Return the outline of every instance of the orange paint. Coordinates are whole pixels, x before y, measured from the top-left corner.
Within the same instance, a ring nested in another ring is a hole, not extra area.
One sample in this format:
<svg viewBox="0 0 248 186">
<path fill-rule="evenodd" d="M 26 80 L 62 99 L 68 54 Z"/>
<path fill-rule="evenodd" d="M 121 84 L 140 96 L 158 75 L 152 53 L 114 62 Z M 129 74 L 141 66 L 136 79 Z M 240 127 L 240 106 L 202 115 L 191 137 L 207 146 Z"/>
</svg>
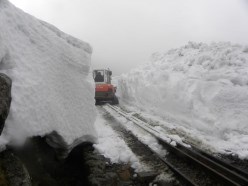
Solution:
<svg viewBox="0 0 248 186">
<path fill-rule="evenodd" d="M 113 85 L 109 84 L 96 84 L 95 91 L 98 92 L 114 92 L 115 89 Z"/>
</svg>

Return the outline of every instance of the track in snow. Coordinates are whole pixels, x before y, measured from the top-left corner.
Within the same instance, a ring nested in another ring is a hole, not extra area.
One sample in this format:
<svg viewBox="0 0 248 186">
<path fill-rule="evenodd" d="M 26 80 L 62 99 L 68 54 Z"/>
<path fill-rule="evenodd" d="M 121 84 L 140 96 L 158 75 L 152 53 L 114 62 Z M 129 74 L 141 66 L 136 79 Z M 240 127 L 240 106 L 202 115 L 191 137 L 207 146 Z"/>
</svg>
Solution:
<svg viewBox="0 0 248 186">
<path fill-rule="evenodd" d="M 109 124 L 115 132 L 117 132 L 123 139 L 136 156 L 140 158 L 139 159 L 142 163 L 151 168 L 150 170 L 153 171 L 159 175 L 163 175 L 162 178 L 163 183 L 167 183 L 170 185 L 176 185 L 180 186 L 185 184 L 181 184 L 176 180 L 175 180 L 173 176 L 172 177 L 173 173 L 168 166 L 164 164 L 154 151 L 148 147 L 149 146 L 143 143 L 134 135 L 123 127 L 123 124 L 114 117 L 107 111 L 100 106 L 101 107 L 97 107 L 103 112 L 101 113 L 103 118 L 108 121 Z"/>
<path fill-rule="evenodd" d="M 228 164 L 223 161 L 212 156 L 199 150 L 197 151 L 193 150 L 182 145 L 178 143 L 176 146 L 171 145 L 163 136 L 159 131 L 145 122 L 130 114 L 124 111 L 117 106 L 107 104 L 106 107 L 112 109 L 116 113 L 124 117 L 139 127 L 143 130 L 149 133 L 155 137 L 159 142 L 162 145 L 170 152 L 169 156 L 163 157 L 155 152 L 160 159 L 172 169 L 174 173 L 184 180 L 188 185 L 248 185 L 248 173 Z"/>
</svg>

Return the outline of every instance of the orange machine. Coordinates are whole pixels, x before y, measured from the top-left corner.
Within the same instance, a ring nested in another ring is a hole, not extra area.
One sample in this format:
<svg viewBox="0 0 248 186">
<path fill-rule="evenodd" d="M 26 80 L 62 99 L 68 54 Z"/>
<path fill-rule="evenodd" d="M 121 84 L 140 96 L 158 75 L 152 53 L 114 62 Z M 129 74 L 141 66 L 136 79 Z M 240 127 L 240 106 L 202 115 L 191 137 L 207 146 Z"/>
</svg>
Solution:
<svg viewBox="0 0 248 186">
<path fill-rule="evenodd" d="M 119 103 L 118 99 L 115 94 L 116 92 L 116 87 L 115 87 L 111 84 L 111 80 L 112 72 L 113 71 L 102 69 L 98 70 L 94 70 L 93 73 L 93 77 L 95 81 L 95 96 L 96 104 L 98 104 L 100 102 L 110 102 L 113 104 L 117 104 Z"/>
</svg>

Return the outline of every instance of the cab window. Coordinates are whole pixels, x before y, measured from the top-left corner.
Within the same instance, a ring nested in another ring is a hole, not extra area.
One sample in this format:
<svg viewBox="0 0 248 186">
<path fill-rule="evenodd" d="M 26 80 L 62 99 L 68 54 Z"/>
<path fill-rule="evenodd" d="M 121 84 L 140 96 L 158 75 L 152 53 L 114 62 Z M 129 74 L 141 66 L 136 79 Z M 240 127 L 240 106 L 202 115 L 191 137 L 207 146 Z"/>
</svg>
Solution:
<svg viewBox="0 0 248 186">
<path fill-rule="evenodd" d="M 96 83 L 97 82 L 104 82 L 104 71 L 102 70 L 96 70 L 98 71 L 94 71 L 93 77 Z"/>
</svg>

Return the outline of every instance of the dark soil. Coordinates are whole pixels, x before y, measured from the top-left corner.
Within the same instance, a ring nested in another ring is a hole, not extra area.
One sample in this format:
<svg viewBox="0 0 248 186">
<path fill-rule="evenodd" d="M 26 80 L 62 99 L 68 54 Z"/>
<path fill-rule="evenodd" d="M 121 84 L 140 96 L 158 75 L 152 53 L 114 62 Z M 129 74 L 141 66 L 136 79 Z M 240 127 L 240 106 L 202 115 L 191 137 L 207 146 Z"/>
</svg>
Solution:
<svg viewBox="0 0 248 186">
<path fill-rule="evenodd" d="M 62 160 L 57 158 L 58 156 L 57 151 L 56 151 L 46 143 L 45 138 L 35 137 L 27 141 L 23 148 L 17 149 L 9 148 L 0 154 L 0 186 L 55 186 L 120 186 L 135 185 L 139 186 L 148 185 L 144 181 L 149 178 L 152 174 L 145 176 L 141 179 L 138 178 L 129 164 L 111 164 L 109 160 L 95 152 L 92 144 L 84 143 L 74 148 L 66 159 Z"/>
</svg>

